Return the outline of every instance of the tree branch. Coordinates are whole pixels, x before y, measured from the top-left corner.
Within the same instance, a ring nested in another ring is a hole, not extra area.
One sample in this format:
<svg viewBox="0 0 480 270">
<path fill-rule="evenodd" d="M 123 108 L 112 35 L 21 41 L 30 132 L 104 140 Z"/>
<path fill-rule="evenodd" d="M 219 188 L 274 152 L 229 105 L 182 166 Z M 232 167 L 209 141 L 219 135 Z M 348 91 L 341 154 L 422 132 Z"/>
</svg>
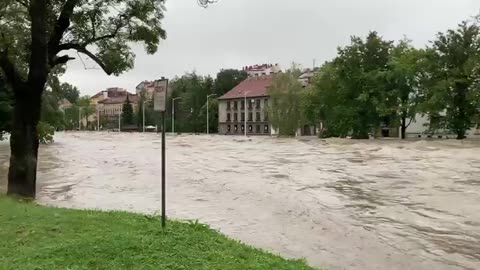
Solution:
<svg viewBox="0 0 480 270">
<path fill-rule="evenodd" d="M 76 59 L 73 57 L 71 57 L 67 55 L 62 55 L 64 56 L 56 57 L 55 57 L 54 61 L 49 63 L 51 68 L 55 67 L 57 65 L 62 64 L 66 64 L 68 61 Z"/>
<path fill-rule="evenodd" d="M 61 12 L 56 22 L 53 30 L 49 40 L 49 56 L 50 62 L 58 52 L 58 47 L 61 40 L 65 32 L 70 25 L 70 19 L 73 14 L 74 7 L 78 4 L 80 0 L 67 0 L 63 7 Z"/>
<path fill-rule="evenodd" d="M 15 1 L 23 6 L 28 9 L 29 7 L 29 5 L 28 0 L 15 0 Z"/>
<path fill-rule="evenodd" d="M 87 49 L 83 47 L 78 47 L 80 48 L 76 48 L 77 51 L 84 54 L 88 56 L 98 64 L 104 71 L 107 75 L 111 75 L 112 73 L 104 63 L 96 56 L 91 52 L 87 50 Z"/>
</svg>

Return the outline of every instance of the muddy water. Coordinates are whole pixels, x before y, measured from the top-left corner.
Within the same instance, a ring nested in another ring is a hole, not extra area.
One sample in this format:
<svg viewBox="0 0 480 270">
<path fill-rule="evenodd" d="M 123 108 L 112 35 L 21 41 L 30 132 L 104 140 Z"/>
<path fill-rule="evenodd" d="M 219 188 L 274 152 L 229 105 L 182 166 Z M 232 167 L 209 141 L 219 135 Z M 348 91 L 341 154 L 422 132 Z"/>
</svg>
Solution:
<svg viewBox="0 0 480 270">
<path fill-rule="evenodd" d="M 213 136 L 168 136 L 168 215 L 180 219 L 197 219 L 239 240 L 290 257 L 305 257 L 312 265 L 338 269 L 480 269 L 480 142 L 435 141 L 429 142 L 310 140 Z M 42 148 L 40 152 L 38 199 L 42 204 L 79 208 L 117 209 L 153 213 L 160 209 L 160 139 L 154 134 L 72 133 L 56 135 L 56 143 Z M 0 174 L 6 175 L 8 145 L 0 142 Z"/>
</svg>

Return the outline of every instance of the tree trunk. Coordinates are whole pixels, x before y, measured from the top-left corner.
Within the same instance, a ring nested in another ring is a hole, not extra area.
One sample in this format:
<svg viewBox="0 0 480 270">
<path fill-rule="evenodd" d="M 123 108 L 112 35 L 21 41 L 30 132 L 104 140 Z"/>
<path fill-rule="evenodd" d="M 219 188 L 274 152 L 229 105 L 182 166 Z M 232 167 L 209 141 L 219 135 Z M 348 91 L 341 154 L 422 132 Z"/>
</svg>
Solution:
<svg viewBox="0 0 480 270">
<path fill-rule="evenodd" d="M 30 95 L 26 94 L 26 89 L 22 89 L 23 95 L 17 95 L 15 100 L 14 119 L 10 140 L 10 146 L 11 150 L 10 163 L 8 178 L 8 194 L 24 197 L 35 198 L 36 190 L 36 182 L 37 162 L 39 142 L 37 131 L 37 125 L 40 118 L 41 98 L 41 94 L 33 94 L 33 92 L 37 93 L 41 93 L 41 89 L 30 89 L 38 91 L 29 91 Z"/>
<path fill-rule="evenodd" d="M 461 140 L 466 138 L 465 133 L 466 135 L 466 130 L 464 129 L 460 129 L 456 131 L 457 135 L 457 138 L 455 139 L 460 140 Z"/>
<path fill-rule="evenodd" d="M 402 140 L 406 138 L 406 117 L 403 117 L 402 115 L 401 122 L 401 138 Z"/>
</svg>

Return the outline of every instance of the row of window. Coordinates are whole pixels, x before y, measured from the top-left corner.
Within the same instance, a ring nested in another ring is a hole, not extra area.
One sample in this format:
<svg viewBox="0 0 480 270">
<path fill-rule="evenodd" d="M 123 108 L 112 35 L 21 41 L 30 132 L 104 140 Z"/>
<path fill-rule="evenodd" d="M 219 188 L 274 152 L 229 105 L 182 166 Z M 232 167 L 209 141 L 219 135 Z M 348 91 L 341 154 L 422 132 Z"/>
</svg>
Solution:
<svg viewBox="0 0 480 270">
<path fill-rule="evenodd" d="M 254 133 L 253 126 L 254 125 L 248 125 L 248 133 L 253 133 L 260 134 L 262 133 L 261 129 L 261 125 L 255 125 L 255 131 Z M 232 132 L 232 127 L 231 125 L 227 125 L 227 133 L 237 133 L 239 132 L 238 127 L 238 125 L 233 125 L 233 130 Z M 268 134 L 269 132 L 269 127 L 268 125 L 264 125 L 263 132 L 263 134 Z M 245 126 L 244 125 L 240 125 L 240 130 L 243 134 Z"/>
<path fill-rule="evenodd" d="M 238 121 L 238 115 L 240 115 L 240 121 L 245 121 L 245 114 L 243 113 L 233 113 L 233 121 L 236 122 Z M 256 112 L 255 119 L 255 121 L 259 122 L 262 121 L 260 112 Z M 250 112 L 248 114 L 248 121 L 253 121 L 253 114 L 254 113 Z M 266 112 L 264 112 L 264 117 L 263 121 L 268 121 L 268 113 Z M 232 121 L 230 113 L 227 113 L 227 122 L 231 122 Z"/>
<path fill-rule="evenodd" d="M 240 104 L 240 109 L 244 110 L 245 108 L 245 102 L 243 101 L 227 101 L 227 110 L 231 110 L 232 108 L 232 103 L 233 105 L 233 110 L 238 110 L 238 104 Z M 255 103 L 255 107 L 256 109 L 260 109 L 261 107 L 261 100 L 259 99 L 253 100 L 255 99 L 247 99 L 248 108 L 251 109 L 253 109 L 253 103 Z M 268 99 L 264 99 L 264 107 L 267 107 L 268 105 Z"/>
</svg>

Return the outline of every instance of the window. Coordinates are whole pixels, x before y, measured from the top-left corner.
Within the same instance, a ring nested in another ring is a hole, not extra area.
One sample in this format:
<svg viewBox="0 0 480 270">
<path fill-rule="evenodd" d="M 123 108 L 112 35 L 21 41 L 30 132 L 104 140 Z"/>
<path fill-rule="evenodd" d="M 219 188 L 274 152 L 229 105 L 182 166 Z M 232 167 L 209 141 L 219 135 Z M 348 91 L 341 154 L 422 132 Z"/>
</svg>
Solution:
<svg viewBox="0 0 480 270">
<path fill-rule="evenodd" d="M 234 110 L 237 110 L 238 108 L 238 104 L 237 103 L 239 102 L 235 101 L 234 102 L 234 108 L 233 106 Z"/>
<path fill-rule="evenodd" d="M 253 100 L 251 99 L 249 100 L 248 101 L 248 107 L 251 111 L 252 107 L 252 104 Z"/>
<path fill-rule="evenodd" d="M 234 120 L 235 122 L 239 120 L 238 119 L 237 113 L 232 114 L 234 115 Z"/>
<path fill-rule="evenodd" d="M 256 125 L 256 133 L 260 133 L 261 131 L 261 126 L 260 125 Z"/>
<path fill-rule="evenodd" d="M 268 116 L 268 111 L 264 111 L 264 121 L 269 121 Z"/>
<path fill-rule="evenodd" d="M 260 114 L 260 112 L 256 112 L 256 121 L 261 121 Z"/>
<path fill-rule="evenodd" d="M 231 114 L 229 113 L 227 113 L 227 122 L 230 122 L 231 120 Z"/>
<path fill-rule="evenodd" d="M 264 125 L 264 133 L 269 133 L 269 126 L 268 125 Z"/>
<path fill-rule="evenodd" d="M 243 125 L 241 125 L 241 131 L 244 132 L 245 128 L 245 126 Z"/>
<path fill-rule="evenodd" d="M 240 101 L 242 111 L 244 108 L 245 110 L 245 102 L 244 101 Z"/>
<path fill-rule="evenodd" d="M 240 113 L 241 117 L 241 121 L 245 121 L 245 114 L 244 113 Z"/>
<path fill-rule="evenodd" d="M 255 101 L 256 105 L 256 109 L 260 109 L 260 100 L 258 99 Z"/>
<path fill-rule="evenodd" d="M 252 133 L 253 129 L 252 125 L 249 125 L 249 133 Z"/>
<path fill-rule="evenodd" d="M 234 125 L 234 132 L 237 133 L 238 131 L 238 126 L 236 125 Z"/>
<path fill-rule="evenodd" d="M 231 110 L 231 105 L 230 101 L 227 101 L 227 110 Z"/>
<path fill-rule="evenodd" d="M 253 121 L 253 113 L 251 112 L 249 112 L 248 121 Z"/>
<path fill-rule="evenodd" d="M 227 127 L 227 133 L 230 133 L 231 131 L 231 127 L 229 124 Z"/>
<path fill-rule="evenodd" d="M 264 102 L 264 107 L 265 109 L 268 105 L 268 99 L 265 99 Z"/>
</svg>

